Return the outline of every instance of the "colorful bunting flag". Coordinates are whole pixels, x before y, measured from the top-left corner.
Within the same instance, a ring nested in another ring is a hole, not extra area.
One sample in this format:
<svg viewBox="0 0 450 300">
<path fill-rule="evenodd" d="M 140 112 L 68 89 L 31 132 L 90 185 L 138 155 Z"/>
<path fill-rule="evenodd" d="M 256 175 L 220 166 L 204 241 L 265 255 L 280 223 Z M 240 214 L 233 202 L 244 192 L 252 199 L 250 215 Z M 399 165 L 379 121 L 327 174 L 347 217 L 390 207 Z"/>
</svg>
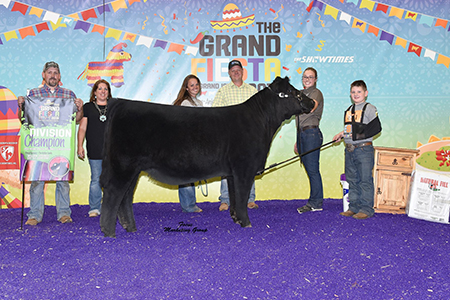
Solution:
<svg viewBox="0 0 450 300">
<path fill-rule="evenodd" d="M 415 12 L 407 11 L 406 16 L 405 14 L 405 19 L 413 19 L 411 20 L 416 21 L 418 14 Z"/>
<path fill-rule="evenodd" d="M 90 18 L 97 18 L 97 16 L 94 9 L 93 8 L 82 12 L 81 11 L 81 15 L 84 21 L 88 20 Z"/>
<path fill-rule="evenodd" d="M 398 18 L 398 19 L 402 19 L 403 13 L 404 13 L 404 9 L 396 8 L 398 7 L 392 7 L 392 5 L 389 13 L 389 16 L 394 16 Z"/>
<path fill-rule="evenodd" d="M 429 16 L 423 15 L 422 14 L 419 20 L 419 24 L 425 24 L 431 27 L 433 23 L 434 19 L 434 18 Z"/>
<path fill-rule="evenodd" d="M 388 6 L 384 4 L 378 3 L 376 8 L 375 11 L 381 11 L 385 13 L 386 15 L 389 7 L 390 6 Z"/>
<path fill-rule="evenodd" d="M 113 29 L 114 28 L 109 28 L 105 36 L 106 38 L 111 37 L 117 39 L 115 40 L 119 40 L 120 37 L 122 32 L 121 30 Z"/>
<path fill-rule="evenodd" d="M 22 41 L 25 37 L 30 36 L 35 36 L 35 33 L 32 27 L 30 26 L 28 27 L 24 27 L 26 28 L 19 29 L 19 33 L 22 39 Z"/>
<path fill-rule="evenodd" d="M 93 27 L 91 32 L 97 32 L 101 34 L 99 35 L 103 35 L 105 30 L 105 27 L 98 25 L 95 24 Z"/>
<path fill-rule="evenodd" d="M 151 48 L 150 47 L 153 41 L 153 38 L 146 37 L 144 36 L 140 36 L 136 44 L 137 45 L 143 45 L 147 47 L 147 48 Z"/>
<path fill-rule="evenodd" d="M 167 42 L 165 41 L 160 40 L 156 40 L 154 47 L 156 48 L 157 47 L 161 47 L 159 48 L 165 49 L 167 45 Z"/>
<path fill-rule="evenodd" d="M 132 33 L 125 33 L 124 38 L 123 36 L 123 40 L 131 40 L 129 41 L 134 42 L 137 35 Z"/>
<path fill-rule="evenodd" d="M 115 12 L 116 12 L 120 9 L 122 8 L 124 9 L 128 8 L 125 2 L 125 0 L 119 0 L 112 2 L 111 5 L 114 11 Z"/>
<path fill-rule="evenodd" d="M 378 28 L 374 26 L 369 24 L 368 31 L 368 33 L 372 33 L 373 34 L 377 37 L 379 32 L 379 28 Z"/>
<path fill-rule="evenodd" d="M 331 6 L 327 5 L 324 12 L 325 15 L 329 15 L 333 17 L 336 21 L 337 17 L 339 10 Z"/>
<path fill-rule="evenodd" d="M 380 36 L 380 40 L 385 40 L 392 45 L 394 37 L 394 35 L 384 31 L 383 30 Z"/>
<path fill-rule="evenodd" d="M 360 29 L 363 33 L 365 32 L 366 24 L 366 23 L 362 21 L 355 18 L 354 19 L 353 23 L 352 28 L 356 28 Z"/>
<path fill-rule="evenodd" d="M 37 24 L 36 27 L 38 33 L 39 33 L 44 30 L 49 30 L 48 23 L 44 22 L 44 23 Z"/>
<path fill-rule="evenodd" d="M 425 49 L 424 53 L 424 57 L 427 57 L 433 60 L 434 61 L 436 56 L 436 52 L 433 51 L 428 49 Z"/>
<path fill-rule="evenodd" d="M 41 16 L 43 11 L 44 10 L 36 7 L 31 7 L 29 14 L 30 15 L 34 15 L 38 17 L 39 19 Z"/>
<path fill-rule="evenodd" d="M 439 53 L 438 58 L 436 63 L 438 64 L 442 64 L 446 66 L 448 69 L 450 65 L 450 58 L 445 56 L 441 54 L 440 55 Z"/>
<path fill-rule="evenodd" d="M 370 11 L 373 11 L 375 4 L 375 2 L 370 0 L 361 0 L 360 8 L 363 9 L 361 8 L 366 8 Z"/>
<path fill-rule="evenodd" d="M 407 52 L 412 52 L 416 54 L 420 57 L 421 52 L 422 48 L 422 47 L 411 42 L 410 42 Z"/>
<path fill-rule="evenodd" d="M 403 47 L 405 50 L 407 45 L 407 40 L 403 39 L 404 38 L 397 37 L 396 40 L 395 45 L 399 45 Z"/>
<path fill-rule="evenodd" d="M 168 48 L 167 52 L 175 52 L 179 54 L 183 51 L 184 45 L 173 43 L 172 42 L 169 46 L 169 50 Z"/>
<path fill-rule="evenodd" d="M 24 15 L 26 15 L 26 11 L 27 11 L 29 6 L 21 3 L 19 2 L 14 2 L 14 4 L 11 10 L 12 12 L 17 11 L 23 14 Z"/>
<path fill-rule="evenodd" d="M 436 19 L 435 27 L 441 26 L 442 27 L 445 29 L 447 26 L 448 22 L 447 20 L 439 19 L 440 18 Z"/>
<path fill-rule="evenodd" d="M 102 5 L 97 8 L 97 9 L 100 15 L 101 15 L 106 12 L 110 12 L 111 10 L 110 11 L 111 6 L 109 5 Z"/>
<path fill-rule="evenodd" d="M 74 30 L 76 30 L 80 29 L 87 33 L 88 33 L 90 26 L 91 26 L 90 23 L 89 23 L 82 21 L 78 20 L 80 21 L 77 21 L 74 27 Z"/>
</svg>

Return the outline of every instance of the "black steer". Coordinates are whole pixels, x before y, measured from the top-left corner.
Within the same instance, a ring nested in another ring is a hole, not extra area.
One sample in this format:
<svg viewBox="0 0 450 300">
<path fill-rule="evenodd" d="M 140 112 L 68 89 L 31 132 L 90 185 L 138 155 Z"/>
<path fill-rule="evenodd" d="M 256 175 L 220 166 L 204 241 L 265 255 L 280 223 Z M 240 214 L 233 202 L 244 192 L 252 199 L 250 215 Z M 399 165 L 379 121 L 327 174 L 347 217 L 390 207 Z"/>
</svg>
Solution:
<svg viewBox="0 0 450 300">
<path fill-rule="evenodd" d="M 200 180 L 223 176 L 227 178 L 230 198 L 230 212 L 232 219 L 243 227 L 251 226 L 247 212 L 247 201 L 256 172 L 264 168 L 273 136 L 283 121 L 294 115 L 311 112 L 315 102 L 302 94 L 289 83 L 289 79 L 277 77 L 272 83 L 242 104 L 215 108 L 196 108 L 158 104 L 121 99 L 113 100 L 108 107 L 108 122 L 105 133 L 104 156 L 100 181 L 104 192 L 100 221 L 101 229 L 105 236 L 114 237 L 117 217 L 123 228 L 130 232 L 137 231 L 132 206 L 134 189 L 141 171 L 145 171 L 153 178 L 161 182 L 173 185 L 192 183 Z"/>
</svg>

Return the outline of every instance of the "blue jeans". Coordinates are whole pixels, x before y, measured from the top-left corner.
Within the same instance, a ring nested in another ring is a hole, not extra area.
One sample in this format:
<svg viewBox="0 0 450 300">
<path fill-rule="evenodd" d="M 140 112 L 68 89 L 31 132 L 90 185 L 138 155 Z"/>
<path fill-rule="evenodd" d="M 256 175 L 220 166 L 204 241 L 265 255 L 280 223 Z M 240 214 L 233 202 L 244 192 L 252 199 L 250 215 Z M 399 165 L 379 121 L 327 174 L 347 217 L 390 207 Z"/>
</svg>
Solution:
<svg viewBox="0 0 450 300">
<path fill-rule="evenodd" d="M 96 213 L 100 214 L 101 210 L 102 192 L 101 186 L 99 181 L 102 170 L 102 160 L 96 159 L 89 159 L 89 162 L 91 170 L 91 178 L 89 190 L 89 204 L 90 208 L 89 213 Z"/>
<path fill-rule="evenodd" d="M 373 175 L 372 173 L 374 165 L 374 149 L 372 145 L 355 148 L 353 152 L 349 152 L 346 148 L 345 153 L 345 170 L 346 180 L 349 185 L 349 191 L 348 195 L 349 205 L 349 210 L 355 213 L 361 212 L 366 214 L 369 216 L 373 216 L 374 212 L 374 190 Z"/>
<path fill-rule="evenodd" d="M 181 203 L 182 211 L 185 212 L 195 212 L 201 209 L 196 205 L 195 184 L 191 183 L 191 184 L 184 185 L 180 185 L 178 190 L 180 205 Z"/>
<path fill-rule="evenodd" d="M 307 205 L 316 209 L 322 208 L 323 202 L 323 186 L 319 166 L 320 150 L 318 150 L 300 157 L 309 178 L 310 188 L 310 196 Z M 317 128 L 313 128 L 302 131 L 299 130 L 297 134 L 297 148 L 300 154 L 304 153 L 313 149 L 321 146 L 323 142 L 323 136 L 318 126 Z"/>
<path fill-rule="evenodd" d="M 220 192 L 221 194 L 219 197 L 219 201 L 220 199 L 221 203 L 225 203 L 228 205 L 230 205 L 230 201 L 229 196 L 227 179 L 225 178 L 221 180 Z M 255 185 L 253 181 L 248 201 L 248 203 L 255 202 Z"/>
<path fill-rule="evenodd" d="M 41 222 L 43 218 L 44 212 L 45 197 L 44 196 L 44 181 L 32 181 L 30 188 L 30 210 L 27 214 L 28 219 L 35 219 L 39 222 Z M 71 216 L 70 201 L 70 187 L 68 181 L 57 181 L 56 184 L 55 197 L 55 201 L 57 213 L 57 220 L 64 216 Z"/>
</svg>

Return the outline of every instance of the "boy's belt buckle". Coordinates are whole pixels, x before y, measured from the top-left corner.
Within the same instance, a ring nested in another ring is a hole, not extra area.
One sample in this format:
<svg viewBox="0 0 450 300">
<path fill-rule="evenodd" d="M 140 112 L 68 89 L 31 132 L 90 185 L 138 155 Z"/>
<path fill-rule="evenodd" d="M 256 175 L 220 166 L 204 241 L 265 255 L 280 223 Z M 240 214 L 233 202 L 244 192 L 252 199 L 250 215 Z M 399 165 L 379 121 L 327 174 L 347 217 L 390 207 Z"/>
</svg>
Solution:
<svg viewBox="0 0 450 300">
<path fill-rule="evenodd" d="M 346 147 L 348 152 L 353 152 L 355 148 L 356 148 L 354 144 L 347 144 Z"/>
</svg>

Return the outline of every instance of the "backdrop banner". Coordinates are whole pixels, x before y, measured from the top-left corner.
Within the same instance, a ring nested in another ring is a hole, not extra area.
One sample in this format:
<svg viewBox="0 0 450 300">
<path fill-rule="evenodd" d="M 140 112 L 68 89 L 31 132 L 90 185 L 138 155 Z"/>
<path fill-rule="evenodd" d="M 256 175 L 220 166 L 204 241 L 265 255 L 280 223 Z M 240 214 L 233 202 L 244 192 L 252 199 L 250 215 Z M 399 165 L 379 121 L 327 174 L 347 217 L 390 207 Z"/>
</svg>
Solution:
<svg viewBox="0 0 450 300">
<path fill-rule="evenodd" d="M 76 124 L 75 120 L 76 108 L 73 98 L 58 98 L 26 97 L 24 113 L 22 118 L 23 122 L 20 133 L 21 157 L 21 170 L 20 174 L 23 181 L 69 181 L 73 180 L 74 172 L 75 134 L 75 128 Z"/>
</svg>

